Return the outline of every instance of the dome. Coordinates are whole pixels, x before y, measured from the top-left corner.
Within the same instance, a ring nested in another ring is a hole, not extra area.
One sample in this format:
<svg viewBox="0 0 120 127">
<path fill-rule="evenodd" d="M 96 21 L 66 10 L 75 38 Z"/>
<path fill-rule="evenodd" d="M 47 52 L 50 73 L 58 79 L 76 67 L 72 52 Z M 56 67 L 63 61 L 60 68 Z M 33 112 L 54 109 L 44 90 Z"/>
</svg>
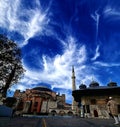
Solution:
<svg viewBox="0 0 120 127">
<path fill-rule="evenodd" d="M 82 89 L 86 89 L 86 85 L 84 84 L 80 84 L 79 88 Z"/>
<path fill-rule="evenodd" d="M 98 87 L 99 85 L 99 83 L 95 81 L 92 81 L 89 86 L 90 87 Z"/>
<path fill-rule="evenodd" d="M 52 90 L 47 87 L 43 86 L 38 86 L 40 87 L 36 87 L 31 90 L 35 90 L 42 91 L 47 91 L 52 92 Z"/>
<path fill-rule="evenodd" d="M 112 82 L 112 81 L 108 83 L 107 86 L 111 86 L 109 87 L 113 86 L 117 86 L 117 83 L 116 82 Z"/>
</svg>

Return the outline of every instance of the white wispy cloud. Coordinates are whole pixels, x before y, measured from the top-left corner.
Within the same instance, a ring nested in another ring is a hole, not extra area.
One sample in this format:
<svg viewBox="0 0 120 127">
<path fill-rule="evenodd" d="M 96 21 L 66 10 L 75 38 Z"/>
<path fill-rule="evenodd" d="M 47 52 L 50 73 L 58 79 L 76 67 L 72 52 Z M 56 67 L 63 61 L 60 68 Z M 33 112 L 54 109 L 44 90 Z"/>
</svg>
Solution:
<svg viewBox="0 0 120 127">
<path fill-rule="evenodd" d="M 108 17 L 113 20 L 120 20 L 120 8 L 113 7 L 109 5 L 108 7 L 107 5 L 103 12 L 105 17 Z M 114 15 L 114 19 L 113 17 Z"/>
<path fill-rule="evenodd" d="M 95 51 L 95 54 L 93 58 L 91 58 L 92 61 L 96 60 L 100 55 L 99 49 L 100 47 L 98 44 Z"/>
<path fill-rule="evenodd" d="M 95 61 L 97 62 L 92 63 L 99 66 L 108 67 L 120 66 L 120 63 L 108 63 L 99 61 Z"/>
<path fill-rule="evenodd" d="M 85 63 L 87 58 L 87 54 L 85 45 L 80 45 L 76 44 L 76 40 L 74 37 L 70 36 L 65 40 L 67 41 L 65 45 L 64 46 L 64 51 L 62 55 L 58 54 L 53 58 L 51 58 L 44 54 L 42 58 L 43 58 L 43 70 L 35 70 L 25 65 L 27 64 L 23 63 L 24 65 L 25 70 L 26 70 L 24 78 L 18 84 L 13 87 L 15 90 L 15 87 L 23 90 L 25 88 L 32 88 L 31 84 L 35 84 L 37 85 L 41 83 L 46 83 L 50 84 L 52 89 L 55 88 L 62 88 L 66 90 L 71 90 L 72 88 L 72 82 L 71 78 L 72 74 L 72 65 L 75 65 L 76 81 L 77 89 L 79 86 L 81 81 L 84 80 L 85 84 L 88 80 L 91 80 L 92 78 L 90 79 L 91 76 L 90 69 L 86 67 L 87 66 L 83 64 Z M 65 98 L 69 98 L 68 95 L 69 95 L 70 94 L 66 95 L 67 97 Z M 88 77 L 84 75 L 89 75 Z M 39 62 L 39 57 L 38 60 Z M 25 86 L 23 87 L 20 86 Z M 72 94 L 71 97 L 72 99 Z"/>
<path fill-rule="evenodd" d="M 40 1 L 38 0 L 34 0 L 34 1 L 36 5 L 34 8 L 30 8 L 29 10 L 25 8 L 24 7 L 21 0 L 1 0 L 0 3 L 0 19 L 1 17 L 0 23 L 0 27 L 2 27 L 6 29 L 11 32 L 11 31 L 15 31 L 22 35 L 24 39 L 23 42 L 19 42 L 21 46 L 23 46 L 27 44 L 29 39 L 33 37 L 34 36 L 39 33 L 40 35 L 44 31 L 46 26 L 48 25 L 49 21 L 49 19 L 47 15 L 48 13 L 49 7 L 43 12 L 41 8 Z M 26 18 L 26 20 L 21 19 L 23 18 Z"/>
</svg>

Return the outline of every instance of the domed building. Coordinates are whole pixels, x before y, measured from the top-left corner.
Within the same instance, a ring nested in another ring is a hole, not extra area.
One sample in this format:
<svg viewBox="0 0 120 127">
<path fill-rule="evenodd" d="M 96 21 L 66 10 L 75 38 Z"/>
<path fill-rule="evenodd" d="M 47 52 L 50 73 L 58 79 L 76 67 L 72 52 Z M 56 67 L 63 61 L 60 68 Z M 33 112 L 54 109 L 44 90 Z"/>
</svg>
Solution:
<svg viewBox="0 0 120 127">
<path fill-rule="evenodd" d="M 109 96 L 112 96 L 118 103 L 118 110 L 120 114 L 120 86 L 117 86 L 117 83 L 115 82 L 110 81 L 107 85 L 108 86 L 100 86 L 98 82 L 94 81 L 93 81 L 89 84 L 89 88 L 88 86 L 87 88 L 85 84 L 82 84 L 80 85 L 78 90 L 76 90 L 72 91 L 72 96 L 73 94 L 74 100 L 78 103 L 78 107 L 80 110 L 80 115 L 81 117 L 98 118 L 110 118 L 109 114 L 108 114 L 106 105 L 108 100 Z"/>
<path fill-rule="evenodd" d="M 71 113 L 71 105 L 66 103 L 65 102 L 65 94 L 59 95 L 61 94 L 55 94 L 57 93 L 53 91 L 47 87 L 42 86 L 38 86 L 40 87 L 36 87 L 31 89 L 26 89 L 26 91 L 21 92 L 20 90 L 16 90 L 14 94 L 14 96 L 17 100 L 16 107 L 17 111 L 15 112 L 18 112 L 20 114 L 43 114 L 60 115 L 69 115 L 67 114 Z"/>
</svg>

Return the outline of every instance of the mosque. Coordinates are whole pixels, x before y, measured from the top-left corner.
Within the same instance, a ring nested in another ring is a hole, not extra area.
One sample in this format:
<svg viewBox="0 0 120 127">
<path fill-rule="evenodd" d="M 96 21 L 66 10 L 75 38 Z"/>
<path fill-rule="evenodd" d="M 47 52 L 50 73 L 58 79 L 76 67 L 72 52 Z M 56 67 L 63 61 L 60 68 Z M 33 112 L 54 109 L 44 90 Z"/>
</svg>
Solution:
<svg viewBox="0 0 120 127">
<path fill-rule="evenodd" d="M 66 103 L 65 100 L 65 94 L 59 95 L 61 94 L 55 94 L 57 93 L 46 87 L 40 86 L 39 86 L 40 87 L 36 87 L 32 89 L 27 89 L 26 91 L 22 92 L 20 90 L 16 90 L 14 94 L 14 97 L 17 98 L 17 104 L 16 102 L 17 111 L 18 113 L 25 114 L 33 114 L 38 115 L 36 114 L 45 115 L 73 115 L 73 113 L 71 109 L 71 105 Z"/>
<path fill-rule="evenodd" d="M 50 89 L 47 87 L 43 86 L 39 86 L 31 89 L 26 89 L 26 91 L 22 91 L 22 93 L 20 90 L 16 90 L 13 97 L 14 98 L 16 99 L 14 106 L 16 111 L 16 114 L 34 114 L 51 115 L 79 115 L 78 110 L 78 104 L 76 101 L 75 102 L 73 97 L 72 105 L 67 103 L 66 102 L 66 98 L 65 94 L 59 95 L 61 94 L 58 94 L 54 91 Z M 72 90 L 74 90 L 76 89 L 75 82 L 75 77 L 74 68 L 72 68 Z"/>
<path fill-rule="evenodd" d="M 31 89 L 26 89 L 26 90 L 21 92 L 20 90 L 16 90 L 13 97 L 15 102 L 13 107 L 15 107 L 15 112 L 17 115 L 26 114 L 33 114 L 50 115 L 79 115 L 78 113 L 78 109 L 77 102 L 74 101 L 74 97 L 73 100 L 72 105 L 67 103 L 66 102 L 66 98 L 65 94 L 59 95 L 61 94 L 58 94 L 54 91 L 50 89 L 47 87 L 43 86 L 39 86 Z M 75 77 L 74 68 L 72 68 L 72 90 L 74 90 L 76 89 L 75 82 Z M 9 102 L 11 102 L 10 100 L 12 99 L 8 98 Z"/>
</svg>

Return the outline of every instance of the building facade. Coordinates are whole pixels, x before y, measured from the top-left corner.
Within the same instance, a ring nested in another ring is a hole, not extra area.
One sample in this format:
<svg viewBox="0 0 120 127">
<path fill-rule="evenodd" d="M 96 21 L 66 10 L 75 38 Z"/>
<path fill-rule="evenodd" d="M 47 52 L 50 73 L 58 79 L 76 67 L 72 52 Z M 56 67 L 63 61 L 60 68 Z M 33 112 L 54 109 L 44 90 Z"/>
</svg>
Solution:
<svg viewBox="0 0 120 127">
<path fill-rule="evenodd" d="M 56 94 L 56 92 L 55 92 L 50 89 L 46 87 L 40 86 L 41 87 L 36 87 L 32 89 L 27 89 L 26 91 L 22 92 L 20 90 L 16 90 L 14 94 L 14 98 L 18 99 L 17 100 L 15 108 L 16 106 L 16 112 L 23 114 L 35 114 L 58 115 L 72 115 L 73 113 L 71 109 L 71 105 L 66 103 L 65 100 L 65 94 L 59 95 L 61 94 Z"/>
<path fill-rule="evenodd" d="M 81 89 L 75 90 L 73 91 L 72 94 L 75 100 L 76 101 L 78 102 L 78 106 L 80 110 L 80 115 L 81 117 L 98 118 L 109 118 L 111 117 L 108 111 L 108 109 L 106 105 L 108 101 L 109 96 L 111 96 L 117 101 L 118 105 L 118 110 L 120 114 L 120 87 L 116 85 L 118 84 L 114 82 L 107 83 L 109 84 L 106 86 L 99 86 L 99 83 L 98 83 L 94 81 L 92 81 L 89 86 L 90 87 L 86 87 L 86 85 L 84 84 L 82 84 L 78 87 Z"/>
</svg>

